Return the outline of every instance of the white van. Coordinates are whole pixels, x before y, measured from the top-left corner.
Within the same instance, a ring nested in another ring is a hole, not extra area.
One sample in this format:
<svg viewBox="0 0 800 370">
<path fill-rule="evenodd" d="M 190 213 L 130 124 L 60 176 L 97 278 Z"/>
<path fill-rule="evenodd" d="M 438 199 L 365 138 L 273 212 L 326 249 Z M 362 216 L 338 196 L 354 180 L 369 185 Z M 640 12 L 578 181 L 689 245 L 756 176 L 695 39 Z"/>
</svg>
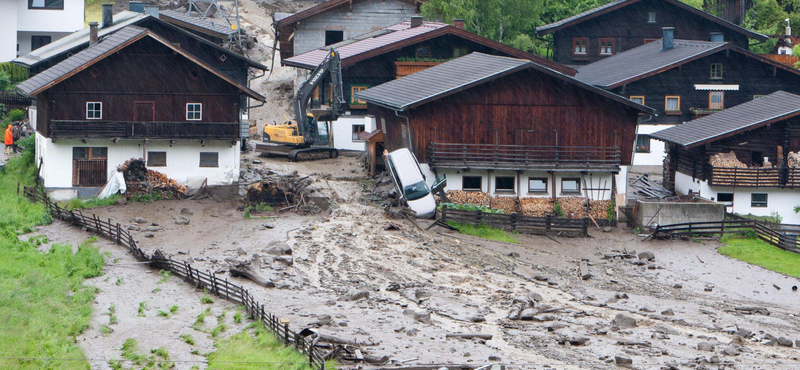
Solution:
<svg viewBox="0 0 800 370">
<path fill-rule="evenodd" d="M 413 210 L 418 218 L 434 218 L 436 211 L 436 202 L 430 190 L 425 181 L 425 177 L 416 158 L 408 148 L 403 148 L 386 154 L 386 165 L 402 199 L 405 199 L 410 209 Z"/>
</svg>

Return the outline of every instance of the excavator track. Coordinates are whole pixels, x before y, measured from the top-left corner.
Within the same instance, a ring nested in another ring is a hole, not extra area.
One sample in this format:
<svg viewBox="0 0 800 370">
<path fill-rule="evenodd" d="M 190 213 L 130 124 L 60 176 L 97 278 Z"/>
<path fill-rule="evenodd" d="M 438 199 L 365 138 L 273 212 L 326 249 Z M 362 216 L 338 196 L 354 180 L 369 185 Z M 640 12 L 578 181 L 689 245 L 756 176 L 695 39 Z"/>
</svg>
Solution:
<svg viewBox="0 0 800 370">
<path fill-rule="evenodd" d="M 334 148 L 328 147 L 321 147 L 319 148 L 308 148 L 293 150 L 289 152 L 288 156 L 291 161 L 296 161 L 311 160 L 333 158 L 338 158 L 338 150 Z"/>
</svg>

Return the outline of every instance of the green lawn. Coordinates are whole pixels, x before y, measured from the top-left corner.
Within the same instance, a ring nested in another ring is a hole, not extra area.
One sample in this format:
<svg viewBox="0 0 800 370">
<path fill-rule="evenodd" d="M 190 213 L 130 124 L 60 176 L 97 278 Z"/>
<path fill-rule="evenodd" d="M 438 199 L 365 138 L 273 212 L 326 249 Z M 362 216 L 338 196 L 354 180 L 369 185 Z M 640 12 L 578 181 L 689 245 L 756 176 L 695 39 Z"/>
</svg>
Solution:
<svg viewBox="0 0 800 370">
<path fill-rule="evenodd" d="M 91 244 L 93 239 L 83 243 L 74 255 L 69 245 L 54 245 L 48 253 L 40 253 L 31 242 L 17 240 L 19 233 L 29 232 L 37 225 L 49 223 L 52 219 L 41 205 L 31 203 L 16 192 L 18 180 L 23 185 L 32 184 L 35 172 L 32 149 L 32 138 L 20 144 L 29 148 L 23 154 L 10 160 L 4 173 L 0 173 L 0 312 L 3 323 L 0 327 L 0 369 L 90 369 L 81 350 L 74 338 L 89 326 L 95 289 L 83 284 L 84 280 L 101 274 L 105 263 L 103 256 Z"/>
<path fill-rule="evenodd" d="M 208 355 L 208 370 L 311 370 L 307 357 L 296 351 L 291 347 L 286 347 L 259 323 L 251 325 L 252 330 L 247 330 L 216 343 L 217 351 Z M 326 369 L 335 369 L 335 362 L 326 363 Z"/>
<path fill-rule="evenodd" d="M 500 229 L 490 227 L 484 224 L 477 226 L 467 224 L 463 224 L 451 221 L 448 221 L 447 224 L 452 227 L 458 229 L 459 233 L 497 241 L 519 244 L 519 242 L 512 234 Z"/>
<path fill-rule="evenodd" d="M 88 27 L 88 23 L 95 22 L 102 23 L 102 5 L 103 1 L 99 0 L 85 0 L 85 26 Z"/>
<path fill-rule="evenodd" d="M 800 255 L 782 250 L 763 241 L 757 238 L 746 238 L 741 236 L 731 235 L 724 235 L 721 239 L 725 246 L 718 248 L 719 253 L 731 257 L 778 272 L 786 274 L 795 277 L 800 277 Z"/>
</svg>

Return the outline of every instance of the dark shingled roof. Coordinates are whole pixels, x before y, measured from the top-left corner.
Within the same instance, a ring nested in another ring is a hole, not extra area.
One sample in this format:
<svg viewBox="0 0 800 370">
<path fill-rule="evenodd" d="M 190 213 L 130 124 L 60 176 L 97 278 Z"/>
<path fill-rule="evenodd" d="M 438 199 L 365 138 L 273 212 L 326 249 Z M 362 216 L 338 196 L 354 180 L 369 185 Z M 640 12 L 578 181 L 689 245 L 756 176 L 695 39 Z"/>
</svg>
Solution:
<svg viewBox="0 0 800 370">
<path fill-rule="evenodd" d="M 726 42 L 713 42 L 678 40 L 674 40 L 674 48 L 666 51 L 662 51 L 662 39 L 617 54 L 578 68 L 579 73 L 575 77 L 584 82 L 605 88 L 612 88 L 637 78 L 646 76 L 663 69 L 680 64 L 702 55 L 711 53 L 721 50 L 726 46 Z"/>
<path fill-rule="evenodd" d="M 360 0 L 328 0 L 314 6 L 293 14 L 281 13 L 276 13 L 275 21 L 277 22 L 279 27 L 287 26 L 311 17 L 315 15 L 320 14 L 339 7 L 346 6 L 352 6 L 353 3 Z M 421 5 L 425 0 L 399 0 L 404 2 L 417 5 Z"/>
<path fill-rule="evenodd" d="M 149 30 L 135 26 L 127 26 L 105 38 L 96 44 L 91 46 L 21 83 L 17 87 L 18 91 L 27 96 L 35 96 L 114 53 L 147 36 L 152 38 L 236 87 L 249 96 L 260 101 L 265 101 L 264 97 L 245 86 L 239 83 L 190 54 L 181 49 Z"/>
<path fill-rule="evenodd" d="M 720 139 L 772 123 L 784 120 L 788 118 L 800 115 L 800 96 L 782 91 L 778 91 L 769 95 L 732 107 L 710 115 L 650 134 L 649 137 L 687 147 L 693 146 Z"/>
<path fill-rule="evenodd" d="M 163 20 L 170 23 L 175 23 L 182 26 L 187 26 L 197 31 L 223 38 L 227 37 L 236 33 L 231 26 L 208 19 L 201 19 L 200 17 L 192 16 L 183 11 L 169 10 L 162 10 L 159 13 Z"/>
<path fill-rule="evenodd" d="M 75 71 L 79 69 L 84 65 L 99 59 L 122 47 L 147 35 L 148 31 L 142 28 L 134 26 L 127 26 L 115 32 L 98 43 L 89 47 L 67 59 L 21 83 L 17 87 L 18 91 L 29 96 L 34 96 L 46 88 L 59 82 Z"/>
<path fill-rule="evenodd" d="M 363 60 L 427 40 L 446 35 L 451 35 L 465 39 L 517 58 L 528 59 L 562 73 L 573 75 L 577 72 L 574 69 L 494 41 L 451 25 L 435 22 L 425 22 L 413 28 L 408 20 L 400 23 L 331 45 L 317 49 L 283 60 L 282 64 L 290 66 L 314 70 L 323 61 L 331 47 L 335 48 L 339 52 L 343 67 L 349 66 Z"/>
<path fill-rule="evenodd" d="M 590 10 L 547 25 L 542 26 L 535 28 L 538 35 L 545 35 L 556 31 L 593 18 L 629 5 L 639 2 L 641 0 L 616 0 L 607 4 L 594 8 Z M 751 31 L 711 14 L 686 4 L 678 0 L 661 0 L 677 7 L 725 27 L 733 31 L 754 39 L 761 41 L 765 41 L 769 38 L 762 34 Z"/>
<path fill-rule="evenodd" d="M 395 110 L 404 111 L 433 101 L 469 88 L 530 68 L 540 71 L 644 112 L 652 114 L 654 110 L 602 89 L 586 84 L 566 75 L 527 60 L 490 55 L 476 52 L 453 60 L 357 93 L 357 97 L 366 101 Z"/>
</svg>

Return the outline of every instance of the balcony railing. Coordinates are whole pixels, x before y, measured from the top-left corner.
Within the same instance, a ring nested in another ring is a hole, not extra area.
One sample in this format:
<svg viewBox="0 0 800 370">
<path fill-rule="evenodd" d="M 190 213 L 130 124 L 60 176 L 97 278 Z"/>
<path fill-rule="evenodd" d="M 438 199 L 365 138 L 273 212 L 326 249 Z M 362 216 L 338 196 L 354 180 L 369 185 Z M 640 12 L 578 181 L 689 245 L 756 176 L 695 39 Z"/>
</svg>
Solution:
<svg viewBox="0 0 800 370">
<path fill-rule="evenodd" d="M 716 186 L 764 187 L 800 187 L 800 168 L 783 167 L 771 168 L 731 168 L 711 167 L 709 173 L 709 185 Z"/>
<path fill-rule="evenodd" d="M 434 167 L 454 168 L 498 169 L 517 170 L 528 169 L 551 170 L 618 170 L 621 160 L 619 148 L 613 147 L 579 147 L 477 144 L 431 143 L 429 154 L 429 164 Z"/>
<path fill-rule="evenodd" d="M 81 121 L 65 120 L 50 120 L 50 135 L 54 138 L 127 138 L 170 139 L 234 139 L 239 137 L 240 124 L 236 123 L 174 122 L 126 122 L 86 120 Z"/>
</svg>

